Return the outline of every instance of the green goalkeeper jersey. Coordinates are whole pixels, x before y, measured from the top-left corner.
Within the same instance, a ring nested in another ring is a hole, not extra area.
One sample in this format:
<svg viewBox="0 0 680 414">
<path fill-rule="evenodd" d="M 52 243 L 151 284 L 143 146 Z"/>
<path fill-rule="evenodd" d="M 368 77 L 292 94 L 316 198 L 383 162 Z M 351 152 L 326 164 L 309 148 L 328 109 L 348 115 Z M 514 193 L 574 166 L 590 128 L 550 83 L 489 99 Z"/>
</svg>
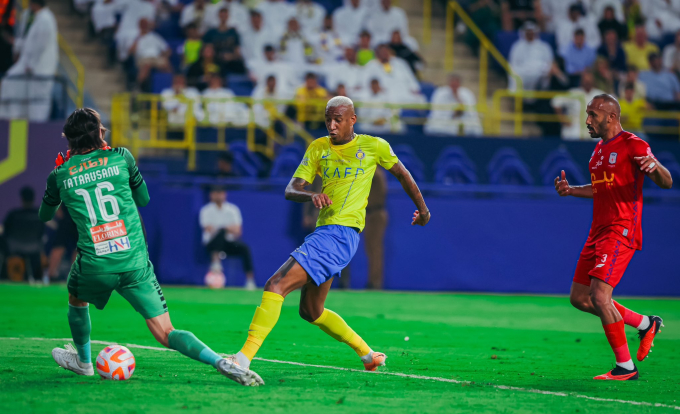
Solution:
<svg viewBox="0 0 680 414">
<path fill-rule="evenodd" d="M 77 227 L 79 236 L 78 243 L 80 269 L 83 274 L 121 273 L 147 267 L 148 263 L 148 251 L 140 217 L 133 195 L 133 191 L 143 185 L 144 181 L 130 152 L 124 148 L 96 150 L 82 155 L 74 155 L 66 162 L 52 171 L 48 177 L 43 203 L 49 206 L 57 206 L 62 202 L 66 205 Z"/>
</svg>

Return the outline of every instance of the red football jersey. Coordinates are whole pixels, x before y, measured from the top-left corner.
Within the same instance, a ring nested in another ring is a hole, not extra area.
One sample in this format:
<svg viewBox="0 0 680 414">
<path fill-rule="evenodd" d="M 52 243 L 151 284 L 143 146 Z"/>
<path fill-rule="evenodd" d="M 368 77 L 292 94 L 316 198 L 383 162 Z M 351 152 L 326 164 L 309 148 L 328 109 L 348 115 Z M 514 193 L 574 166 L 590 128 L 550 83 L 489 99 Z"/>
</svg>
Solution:
<svg viewBox="0 0 680 414">
<path fill-rule="evenodd" d="M 589 168 L 594 200 L 593 205 L 593 219 L 589 235 L 588 242 L 594 242 L 601 238 L 610 237 L 616 238 L 627 246 L 640 250 L 642 243 L 641 218 L 643 201 L 642 196 L 642 188 L 645 175 L 640 169 L 634 157 L 652 155 L 649 145 L 644 141 L 630 132 L 623 131 L 614 138 L 605 143 L 601 140 L 597 145 L 589 162 Z"/>
</svg>

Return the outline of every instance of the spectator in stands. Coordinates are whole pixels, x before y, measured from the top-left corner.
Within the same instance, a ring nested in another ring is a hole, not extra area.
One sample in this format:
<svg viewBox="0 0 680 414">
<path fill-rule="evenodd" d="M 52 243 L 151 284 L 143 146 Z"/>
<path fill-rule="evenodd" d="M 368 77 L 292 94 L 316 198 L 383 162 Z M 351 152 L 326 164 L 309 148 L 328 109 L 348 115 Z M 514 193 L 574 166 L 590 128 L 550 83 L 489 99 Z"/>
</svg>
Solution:
<svg viewBox="0 0 680 414">
<path fill-rule="evenodd" d="M 408 46 L 403 43 L 400 31 L 396 30 L 392 33 L 391 41 L 389 46 L 394 52 L 397 57 L 402 59 L 408 63 L 415 76 L 418 76 L 418 72 L 419 68 L 423 61 L 422 57 L 416 52 L 412 51 Z"/>
<path fill-rule="evenodd" d="M 214 11 L 206 4 L 206 0 L 194 0 L 193 2 L 186 5 L 182 10 L 179 23 L 180 27 L 184 28 L 191 23 L 195 24 L 198 28 L 200 34 L 204 35 L 210 28 L 215 26 L 215 17 L 212 12 Z"/>
<path fill-rule="evenodd" d="M 211 75 L 216 74 L 222 77 L 226 77 L 226 72 L 220 62 L 217 61 L 216 58 L 214 46 L 210 43 L 205 43 L 201 52 L 201 57 L 187 69 L 187 79 L 190 86 L 195 87 L 201 91 L 206 88 Z"/>
<path fill-rule="evenodd" d="M 329 13 L 324 19 L 323 24 L 323 30 L 315 34 L 318 39 L 316 46 L 319 63 L 325 66 L 334 65 L 344 60 L 345 47 L 339 34 L 334 30 L 332 17 Z"/>
<path fill-rule="evenodd" d="M 509 62 L 512 69 L 521 79 L 525 90 L 533 90 L 542 89 L 548 81 L 548 77 L 553 64 L 553 53 L 551 47 L 545 42 L 538 38 L 537 27 L 535 23 L 528 22 L 523 25 L 523 29 L 520 32 L 520 39 L 512 45 L 509 56 Z M 509 76 L 509 88 L 514 90 L 516 87 L 514 78 Z"/>
<path fill-rule="evenodd" d="M 595 21 L 589 16 L 584 16 L 583 11 L 580 5 L 574 4 L 569 7 L 568 19 L 559 20 L 556 24 L 556 41 L 558 51 L 563 51 L 570 46 L 574 38 L 574 34 L 579 28 L 584 32 L 585 42 L 590 48 L 596 49 L 600 46 L 601 40 L 599 32 Z"/>
<path fill-rule="evenodd" d="M 364 94 L 361 100 L 363 106 L 358 109 L 359 125 L 359 129 L 364 132 L 373 133 L 378 133 L 401 132 L 403 129 L 403 123 L 399 120 L 398 113 L 394 113 L 392 109 L 384 107 L 385 105 L 394 101 L 391 97 L 389 91 L 382 88 L 379 78 L 374 78 L 370 80 L 368 92 Z"/>
<path fill-rule="evenodd" d="M 371 45 L 371 33 L 365 30 L 360 33 L 359 43 L 357 53 L 357 63 L 362 67 L 375 58 L 375 52 Z"/>
<path fill-rule="evenodd" d="M 424 127 L 424 131 L 428 134 L 447 135 L 455 136 L 460 135 L 482 135 L 482 128 L 476 108 L 477 103 L 474 93 L 469 89 L 461 85 L 461 80 L 459 76 L 452 73 L 449 77 L 449 84 L 445 86 L 441 86 L 436 89 L 431 99 L 431 103 L 434 107 L 430 112 L 427 122 Z M 436 108 L 436 106 L 450 106 L 450 108 Z"/>
<path fill-rule="evenodd" d="M 417 42 L 409 36 L 408 20 L 405 11 L 398 7 L 392 6 L 391 0 L 380 0 L 380 7 L 373 12 L 368 14 L 364 27 L 371 33 L 373 45 L 377 45 L 385 43 L 389 43 L 393 32 L 396 30 L 400 31 L 403 39 L 412 48 L 417 50 Z"/>
<path fill-rule="evenodd" d="M 298 73 L 308 71 L 310 65 L 316 63 L 316 55 L 315 46 L 313 40 L 307 37 L 301 30 L 299 23 L 296 18 L 291 18 L 288 22 L 288 28 L 281 38 L 279 48 L 282 59 L 290 64 L 293 70 Z"/>
<path fill-rule="evenodd" d="M 210 189 L 210 202 L 201 209 L 199 216 L 200 225 L 203 231 L 203 243 L 211 257 L 211 271 L 222 271 L 221 260 L 229 256 L 235 256 L 241 259 L 246 277 L 246 288 L 253 291 L 256 287 L 253 269 L 253 263 L 249 246 L 240 240 L 243 234 L 241 213 L 239 208 L 234 204 L 227 202 L 227 194 L 224 188 L 215 186 Z"/>
<path fill-rule="evenodd" d="M 598 57 L 595 62 L 593 73 L 594 75 L 594 87 L 604 91 L 609 94 L 614 95 L 616 90 L 617 78 L 612 70 L 610 69 L 608 61 L 602 57 Z"/>
<path fill-rule="evenodd" d="M 242 52 L 249 69 L 252 61 L 264 61 L 264 50 L 265 46 L 277 43 L 278 39 L 263 23 L 263 18 L 261 13 L 256 10 L 250 10 L 249 23 L 245 25 L 241 32 Z"/>
<path fill-rule="evenodd" d="M 626 54 L 626 59 L 629 65 L 634 65 L 639 71 L 649 70 L 649 55 L 653 53 L 658 55 L 659 49 L 657 45 L 648 41 L 645 26 L 639 25 L 635 27 L 635 32 L 633 40 L 624 43 L 623 48 Z"/>
<path fill-rule="evenodd" d="M 50 117 L 51 107 L 52 91 L 59 60 L 57 40 L 57 27 L 56 20 L 52 12 L 45 4 L 45 0 L 30 0 L 29 6 L 31 15 L 26 14 L 26 18 L 32 19 L 32 23 L 22 37 L 15 41 L 15 45 L 20 44 L 18 60 L 8 70 L 0 85 L 0 119 L 14 119 L 21 118 L 39 122 L 47 121 Z M 27 27 L 28 22 L 22 22 L 22 27 Z"/>
<path fill-rule="evenodd" d="M 171 67 L 169 61 L 169 57 L 172 53 L 164 39 L 153 31 L 152 23 L 148 20 L 144 18 L 139 21 L 140 29 L 139 35 L 130 48 L 129 54 L 135 58 L 135 63 L 137 67 L 137 84 L 145 91 L 150 91 L 150 85 L 147 83 L 153 70 L 164 72 L 171 72 Z"/>
<path fill-rule="evenodd" d="M 172 131 L 168 132 L 168 139 L 182 139 L 183 135 L 183 129 L 187 119 L 187 112 L 191 105 L 193 117 L 199 121 L 203 119 L 203 113 L 200 100 L 200 92 L 195 88 L 186 86 L 186 77 L 182 74 L 174 74 L 171 88 L 166 89 L 161 92 L 161 100 L 163 108 L 167 113 L 168 124 L 172 128 L 181 128 L 181 131 Z"/>
<path fill-rule="evenodd" d="M 187 68 L 194 63 L 200 58 L 203 43 L 197 27 L 193 22 L 185 27 L 186 38 L 183 45 L 182 66 L 183 68 Z"/>
<path fill-rule="evenodd" d="M 265 102 L 253 104 L 253 108 L 256 124 L 264 128 L 269 127 L 271 122 L 275 119 L 277 114 L 285 113 L 285 105 L 273 102 L 268 102 L 265 100 L 287 100 L 292 98 L 291 94 L 284 84 L 279 83 L 275 75 L 269 75 L 264 82 L 260 82 L 254 90 L 251 96 L 254 100 L 262 100 Z"/>
<path fill-rule="evenodd" d="M 324 29 L 324 20 L 326 16 L 326 9 L 321 5 L 310 0 L 297 0 L 295 7 L 296 12 L 295 16 L 301 27 L 301 29 L 308 37 L 313 38 L 316 34 Z"/>
<path fill-rule="evenodd" d="M 333 26 L 339 34 L 343 44 L 347 46 L 352 46 L 358 43 L 360 34 L 363 28 L 367 15 L 367 8 L 362 6 L 361 0 L 351 0 L 342 7 L 336 9 L 333 15 Z"/>
<path fill-rule="evenodd" d="M 262 15 L 264 19 L 264 23 L 272 32 L 276 38 L 280 38 L 284 34 L 287 29 L 289 19 L 295 16 L 296 10 L 294 5 L 284 0 L 267 0 L 259 3 L 257 9 Z"/>
<path fill-rule="evenodd" d="M 296 106 L 296 113 L 298 122 L 302 123 L 309 129 L 318 129 L 322 127 L 325 121 L 324 116 L 325 106 L 326 102 L 330 97 L 326 89 L 325 89 L 318 84 L 318 79 L 316 74 L 312 72 L 308 72 L 305 76 L 305 84 L 297 89 L 295 96 Z M 289 116 L 293 118 L 295 117 L 292 113 Z"/>
<path fill-rule="evenodd" d="M 624 86 L 629 83 L 634 85 L 635 92 L 634 93 L 634 99 L 646 99 L 646 87 L 644 83 L 639 80 L 639 72 L 636 67 L 631 65 L 629 66 L 624 78 L 619 84 L 618 95 L 623 96 L 625 92 Z"/>
<path fill-rule="evenodd" d="M 650 70 L 640 72 L 640 81 L 645 84 L 647 91 L 646 99 L 657 109 L 664 110 L 674 110 L 679 108 L 680 98 L 680 83 L 676 75 L 662 68 L 661 56 L 654 53 L 649 55 L 649 62 Z"/>
<path fill-rule="evenodd" d="M 655 0 L 651 1 L 640 1 L 643 15 L 646 17 L 645 23 L 645 27 L 648 37 L 657 41 L 661 41 L 665 35 L 669 35 L 674 33 L 680 29 L 680 13 L 677 2 L 673 0 Z"/>
<path fill-rule="evenodd" d="M 112 0 L 103 0 L 94 3 L 90 16 L 93 33 L 110 49 L 109 54 L 109 64 L 114 65 L 116 58 L 114 44 L 114 37 L 117 25 L 117 15 L 121 7 L 118 1 Z"/>
<path fill-rule="evenodd" d="M 219 23 L 218 27 L 208 30 L 203 39 L 204 43 L 213 45 L 216 55 L 216 60 L 221 66 L 226 73 L 242 74 L 246 73 L 245 65 L 241 54 L 240 41 L 240 37 L 235 28 L 229 26 L 229 8 L 223 5 L 219 10 Z"/>
<path fill-rule="evenodd" d="M 348 97 L 347 89 L 344 84 L 340 83 L 339 83 L 333 93 L 334 96 L 343 96 Z"/>
<path fill-rule="evenodd" d="M 622 127 L 626 130 L 638 134 L 642 133 L 643 129 L 643 116 L 645 111 L 652 108 L 643 98 L 635 98 L 635 85 L 632 83 L 626 83 L 624 86 L 624 93 L 619 100 L 621 111 L 621 119 Z"/>
<path fill-rule="evenodd" d="M 608 31 L 614 31 L 617 35 L 617 39 L 627 39 L 628 35 L 628 29 L 626 25 L 617 19 L 615 13 L 614 6 L 610 4 L 611 5 L 607 5 L 604 11 L 602 19 L 598 22 L 598 28 L 601 36 L 603 39 Z"/>
<path fill-rule="evenodd" d="M 115 39 L 118 50 L 118 59 L 122 62 L 126 61 L 130 55 L 128 54 L 130 47 L 139 34 L 139 23 L 141 19 L 146 19 L 151 22 L 155 22 L 156 8 L 152 0 L 130 0 L 125 3 L 121 19 L 116 32 Z"/>
<path fill-rule="evenodd" d="M 249 120 L 249 112 L 245 103 L 239 102 L 234 102 L 235 95 L 233 91 L 223 86 L 223 77 L 218 74 L 212 74 L 209 78 L 208 88 L 202 92 L 202 96 L 205 109 L 207 113 L 207 121 L 212 125 L 223 125 L 246 126 Z"/>
<path fill-rule="evenodd" d="M 250 71 L 250 75 L 254 82 L 258 84 L 263 83 L 271 75 L 275 76 L 280 86 L 291 89 L 298 86 L 297 77 L 289 63 L 278 59 L 274 47 L 270 45 L 266 45 L 264 49 L 265 60 L 256 60 L 250 63 L 249 67 Z"/>
<path fill-rule="evenodd" d="M 364 88 L 364 67 L 358 65 L 356 51 L 350 47 L 346 47 L 344 53 L 345 59 L 331 66 L 326 66 L 326 85 L 330 90 L 334 90 L 338 89 L 339 85 L 343 85 L 348 96 L 359 96 L 362 92 Z"/>
<path fill-rule="evenodd" d="M 563 95 L 554 97 L 551 102 L 556 113 L 562 116 L 562 139 L 569 140 L 588 139 L 589 135 L 585 123 L 585 107 L 596 95 L 603 94 L 604 91 L 594 88 L 594 78 L 592 73 L 585 71 L 581 77 L 581 86 L 577 88 L 573 88 L 568 91 L 569 95 Z"/>
<path fill-rule="evenodd" d="M 666 46 L 663 50 L 663 68 L 673 73 L 680 77 L 680 29 L 675 36 L 674 43 Z"/>
<path fill-rule="evenodd" d="M 386 89 L 387 94 L 397 103 L 424 103 L 425 99 L 420 90 L 420 85 L 408 65 L 405 61 L 390 54 L 390 48 L 386 45 L 382 44 L 377 47 L 376 52 L 376 58 L 365 65 L 364 75 L 367 80 L 366 89 L 370 90 L 370 82 L 374 79 L 378 79 L 382 89 Z"/>
<path fill-rule="evenodd" d="M 611 9 L 611 17 L 622 24 L 625 23 L 624 2 L 617 0 L 591 0 L 590 5 L 590 13 L 592 13 L 595 19 L 599 21 L 605 20 L 609 20 L 608 16 L 608 9 Z M 627 33 L 619 33 L 621 39 L 627 38 Z M 602 30 L 602 34 L 607 30 Z"/>
<path fill-rule="evenodd" d="M 243 34 L 248 25 L 250 17 L 248 8 L 240 3 L 239 0 L 221 0 L 215 3 L 210 7 L 220 9 L 226 6 L 229 10 L 229 17 L 228 26 L 236 28 L 239 34 Z"/>
<path fill-rule="evenodd" d="M 496 39 L 496 33 L 501 29 L 501 11 L 498 2 L 494 0 L 472 0 L 466 9 L 471 18 L 477 25 L 482 32 L 488 39 Z M 479 46 L 479 37 L 468 27 L 465 36 L 465 40 L 472 50 L 478 50 Z"/>
<path fill-rule="evenodd" d="M 513 31 L 517 30 L 527 21 L 542 21 L 541 10 L 541 5 L 539 0 L 501 0 L 501 10 L 502 28 L 506 31 Z"/>
<path fill-rule="evenodd" d="M 6 241 L 9 255 L 21 257 L 24 261 L 27 275 L 30 281 L 37 280 L 42 277 L 42 273 L 41 256 L 43 252 L 43 235 L 45 227 L 38 215 L 38 210 L 34 205 L 34 201 L 35 195 L 33 189 L 29 187 L 22 187 L 20 191 L 21 207 L 10 211 L 7 215 L 4 222 L 4 237 Z"/>
<path fill-rule="evenodd" d="M 561 50 L 561 54 L 564 59 L 566 73 L 577 80 L 576 84 L 578 85 L 581 73 L 591 67 L 595 61 L 596 55 L 596 50 L 592 47 L 586 44 L 585 39 L 585 34 L 583 29 L 579 28 L 574 32 L 572 43 Z"/>
<path fill-rule="evenodd" d="M 625 73 L 627 69 L 626 55 L 619 41 L 619 38 L 615 30 L 609 30 L 604 33 L 604 42 L 598 49 L 597 54 L 608 61 L 610 69 L 614 71 L 619 76 Z"/>
<path fill-rule="evenodd" d="M 234 157 L 232 153 L 228 151 L 222 153 L 218 156 L 217 167 L 217 172 L 216 174 L 218 178 L 225 178 L 234 177 L 238 176 L 234 170 L 233 164 L 234 160 Z"/>
</svg>

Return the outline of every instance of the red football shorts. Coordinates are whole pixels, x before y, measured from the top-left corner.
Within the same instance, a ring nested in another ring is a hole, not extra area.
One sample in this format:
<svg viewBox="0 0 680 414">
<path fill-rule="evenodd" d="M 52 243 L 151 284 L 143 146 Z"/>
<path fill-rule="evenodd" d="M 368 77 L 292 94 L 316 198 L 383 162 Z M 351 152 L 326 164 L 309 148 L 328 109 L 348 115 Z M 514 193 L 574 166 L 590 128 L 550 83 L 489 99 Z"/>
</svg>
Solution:
<svg viewBox="0 0 680 414">
<path fill-rule="evenodd" d="M 575 282 L 589 287 L 591 283 L 590 278 L 595 277 L 614 287 L 619 283 L 629 263 L 633 256 L 635 249 L 627 246 L 620 241 L 612 238 L 606 238 L 591 242 L 587 241 L 580 255 L 573 280 Z"/>
</svg>

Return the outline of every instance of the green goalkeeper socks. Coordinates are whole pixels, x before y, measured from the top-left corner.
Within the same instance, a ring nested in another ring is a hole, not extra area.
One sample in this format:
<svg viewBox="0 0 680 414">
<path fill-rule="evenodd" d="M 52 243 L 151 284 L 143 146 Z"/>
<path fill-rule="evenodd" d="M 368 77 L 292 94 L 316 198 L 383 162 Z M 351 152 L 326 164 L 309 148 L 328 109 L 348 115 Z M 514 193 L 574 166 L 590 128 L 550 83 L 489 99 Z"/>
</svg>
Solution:
<svg viewBox="0 0 680 414">
<path fill-rule="evenodd" d="M 203 343 L 191 332 L 180 330 L 173 330 L 168 336 L 168 342 L 170 348 L 178 351 L 184 355 L 196 360 L 216 367 L 218 361 L 223 358 L 213 351 Z"/>
<path fill-rule="evenodd" d="M 89 313 L 88 306 L 81 307 L 77 307 L 69 304 L 68 319 L 74 343 L 77 350 L 80 361 L 84 363 L 91 363 L 91 346 L 90 341 L 91 323 Z"/>
</svg>

